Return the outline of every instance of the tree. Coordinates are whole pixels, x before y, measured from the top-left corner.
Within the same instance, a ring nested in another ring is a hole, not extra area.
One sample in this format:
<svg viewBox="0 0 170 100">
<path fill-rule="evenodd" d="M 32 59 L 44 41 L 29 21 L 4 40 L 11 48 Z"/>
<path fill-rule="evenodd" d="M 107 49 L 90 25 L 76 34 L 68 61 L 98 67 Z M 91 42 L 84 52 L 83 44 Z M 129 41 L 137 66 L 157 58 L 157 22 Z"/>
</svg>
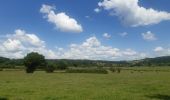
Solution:
<svg viewBox="0 0 170 100">
<path fill-rule="evenodd" d="M 29 73 L 33 73 L 36 69 L 38 66 L 46 66 L 46 61 L 44 56 L 35 52 L 32 52 L 28 54 L 26 55 L 28 56 L 24 57 L 24 64 L 26 68 L 26 72 Z"/>
<path fill-rule="evenodd" d="M 53 73 L 55 69 L 55 64 L 51 63 L 48 63 L 45 68 L 45 71 L 48 73 Z"/>
<path fill-rule="evenodd" d="M 57 65 L 58 65 L 57 68 L 57 69 L 62 70 L 64 70 L 68 68 L 67 64 L 63 61 L 59 61 Z"/>
<path fill-rule="evenodd" d="M 75 62 L 73 65 L 74 67 L 78 67 L 78 66 Z"/>
</svg>

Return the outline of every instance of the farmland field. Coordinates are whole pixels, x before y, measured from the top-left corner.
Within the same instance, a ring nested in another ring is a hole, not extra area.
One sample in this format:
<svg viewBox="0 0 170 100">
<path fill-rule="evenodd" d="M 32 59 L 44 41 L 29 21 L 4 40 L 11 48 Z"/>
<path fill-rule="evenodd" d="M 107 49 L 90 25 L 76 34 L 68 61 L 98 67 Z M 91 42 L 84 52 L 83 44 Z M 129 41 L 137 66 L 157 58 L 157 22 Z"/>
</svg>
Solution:
<svg viewBox="0 0 170 100">
<path fill-rule="evenodd" d="M 27 74 L 23 71 L 0 71 L 0 97 L 3 100 L 7 99 L 12 100 L 170 100 L 170 69 L 166 67 L 166 70 L 161 68 L 159 71 L 139 71 L 132 71 L 135 69 L 125 70 L 121 71 L 121 73 L 113 73 L 109 72 L 109 74 L 97 74 L 63 73 L 53 73 L 49 74 L 42 71 L 37 71 L 33 74 Z"/>
</svg>

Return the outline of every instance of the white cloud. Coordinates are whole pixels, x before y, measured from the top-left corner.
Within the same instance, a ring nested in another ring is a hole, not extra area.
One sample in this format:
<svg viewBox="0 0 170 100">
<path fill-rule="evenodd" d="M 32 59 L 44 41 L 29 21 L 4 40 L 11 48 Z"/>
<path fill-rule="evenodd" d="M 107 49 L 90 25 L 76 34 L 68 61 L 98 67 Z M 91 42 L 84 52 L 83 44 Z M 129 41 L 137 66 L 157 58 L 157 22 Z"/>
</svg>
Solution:
<svg viewBox="0 0 170 100">
<path fill-rule="evenodd" d="M 105 33 L 104 32 L 103 37 L 109 39 L 111 38 L 111 35 L 107 33 Z"/>
<path fill-rule="evenodd" d="M 160 52 L 164 50 L 164 48 L 160 46 L 158 47 L 157 47 L 153 50 L 156 52 Z"/>
<path fill-rule="evenodd" d="M 101 11 L 99 8 L 95 8 L 94 10 L 97 14 L 98 13 Z"/>
<path fill-rule="evenodd" d="M 20 29 L 17 29 L 13 34 L 9 34 L 3 39 L 5 40 L 0 41 L 0 56 L 11 58 L 23 58 L 27 53 L 32 52 L 37 52 L 44 55 L 46 58 L 55 59 L 78 59 L 82 59 L 101 60 L 127 60 L 144 58 L 144 53 L 140 53 L 132 49 L 129 49 L 121 50 L 118 48 L 114 48 L 116 47 L 102 45 L 102 44 L 95 36 L 91 37 L 90 37 L 83 42 L 79 44 L 70 44 L 68 48 L 54 47 L 55 49 L 52 50 L 46 47 L 45 41 L 41 40 L 37 35 L 30 33 Z"/>
<path fill-rule="evenodd" d="M 120 49 L 109 46 L 105 46 L 101 44 L 101 43 L 97 38 L 93 36 L 94 37 L 91 37 L 87 39 L 83 43 L 79 44 L 71 44 L 68 50 L 64 50 L 64 51 L 65 52 L 61 53 L 61 57 L 63 58 L 76 59 L 84 59 L 101 60 L 120 60 L 124 59 L 128 60 L 132 59 L 136 59 L 145 58 L 144 53 L 140 53 L 135 51 L 131 49 L 121 50 Z"/>
<path fill-rule="evenodd" d="M 29 34 L 24 31 L 25 30 L 18 29 L 16 31 L 15 29 L 15 34 L 11 35 L 8 35 L 9 38 L 13 38 L 19 40 L 24 43 L 24 41 L 27 45 L 37 46 L 41 47 L 44 46 L 44 41 L 40 40 L 35 34 L 30 34 L 29 32 Z M 29 41 L 29 43 L 27 43 L 25 42 Z"/>
<path fill-rule="evenodd" d="M 128 56 L 132 56 L 137 54 L 137 52 L 131 49 L 125 49 L 127 50 L 123 51 L 123 54 Z"/>
<path fill-rule="evenodd" d="M 46 58 L 54 58 L 56 57 L 55 53 L 51 50 L 46 48 L 45 42 L 39 39 L 39 37 L 34 34 L 32 34 L 28 33 L 23 30 L 19 29 L 18 29 L 16 30 L 15 30 L 14 34 L 8 34 L 5 38 L 5 40 L 0 42 L 0 56 L 2 56 L 12 58 L 23 58 L 27 53 L 31 52 L 35 51 L 33 52 L 38 52 L 46 56 Z"/>
<path fill-rule="evenodd" d="M 154 36 L 156 35 L 151 32 L 149 31 L 145 33 L 142 33 L 142 36 L 144 40 L 151 41 L 157 40 L 156 36 Z"/>
<path fill-rule="evenodd" d="M 170 48 L 164 48 L 160 46 L 156 47 L 153 51 L 154 51 L 156 56 L 170 56 Z"/>
<path fill-rule="evenodd" d="M 128 35 L 128 33 L 126 32 L 122 32 L 124 33 L 120 33 L 119 32 L 120 36 L 124 37 Z"/>
<path fill-rule="evenodd" d="M 14 52 L 19 50 L 23 48 L 23 47 L 20 41 L 18 40 L 13 39 L 9 39 L 5 41 L 2 43 L 2 44 L 5 50 L 6 49 L 8 51 Z"/>
<path fill-rule="evenodd" d="M 98 3 L 98 6 L 105 9 L 106 10 L 110 11 L 111 15 L 115 15 L 118 16 L 123 24 L 128 25 L 133 27 L 149 25 L 161 23 L 159 22 L 163 21 L 170 20 L 170 13 L 163 11 L 159 11 L 152 8 L 145 8 L 141 6 L 139 6 L 139 0 L 103 0 L 103 1 Z"/>
<path fill-rule="evenodd" d="M 43 4 L 40 10 L 41 14 L 42 13 L 46 15 L 43 17 L 47 18 L 48 22 L 53 23 L 56 27 L 58 29 L 63 32 L 68 32 L 79 33 L 83 31 L 83 29 L 81 25 L 79 24 L 78 23 L 75 19 L 68 16 L 65 12 L 55 13 L 55 7 Z"/>
</svg>

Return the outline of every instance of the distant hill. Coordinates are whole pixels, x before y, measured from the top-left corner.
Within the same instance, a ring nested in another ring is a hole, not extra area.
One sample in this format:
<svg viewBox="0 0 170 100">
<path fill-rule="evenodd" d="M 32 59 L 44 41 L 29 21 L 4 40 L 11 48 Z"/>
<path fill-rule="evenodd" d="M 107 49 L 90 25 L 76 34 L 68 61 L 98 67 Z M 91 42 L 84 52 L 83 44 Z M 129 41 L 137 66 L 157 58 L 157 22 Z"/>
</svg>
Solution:
<svg viewBox="0 0 170 100">
<path fill-rule="evenodd" d="M 135 67 L 150 66 L 170 66 L 170 56 L 163 56 L 163 57 L 147 58 L 139 60 L 125 61 L 111 61 L 95 60 L 81 60 L 65 59 L 47 59 L 47 63 L 48 62 L 56 64 L 61 61 L 64 61 L 68 66 L 73 67 L 133 67 L 137 66 Z M 23 59 L 11 59 L 3 57 L 0 57 L 0 68 L 15 68 L 17 66 L 24 66 L 23 63 Z"/>
<path fill-rule="evenodd" d="M 170 66 L 170 56 L 165 56 L 161 57 L 151 58 L 147 58 L 139 61 L 144 64 L 146 64 L 144 63 L 151 65 L 155 66 L 153 65 L 161 66 Z"/>
<path fill-rule="evenodd" d="M 7 61 L 11 61 L 10 60 L 9 58 L 1 57 L 0 58 L 0 63 L 3 63 Z"/>
</svg>

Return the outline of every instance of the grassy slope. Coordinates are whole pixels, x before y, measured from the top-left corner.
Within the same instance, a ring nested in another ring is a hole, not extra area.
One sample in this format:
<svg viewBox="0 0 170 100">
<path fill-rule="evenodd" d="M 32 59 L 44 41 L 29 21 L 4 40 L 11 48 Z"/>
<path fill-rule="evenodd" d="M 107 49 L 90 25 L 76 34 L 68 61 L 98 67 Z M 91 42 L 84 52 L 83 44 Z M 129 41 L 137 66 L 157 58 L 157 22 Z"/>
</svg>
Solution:
<svg viewBox="0 0 170 100">
<path fill-rule="evenodd" d="M 33 74 L 25 74 L 24 72 L 20 71 L 4 71 L 0 72 L 0 97 L 5 97 L 10 99 L 11 100 L 170 100 L 170 72 L 146 72 L 140 73 L 142 72 L 137 72 L 131 73 L 131 71 L 126 71 L 119 73 L 121 74 L 116 73 L 102 74 L 77 74 L 59 73 L 47 74 L 44 72 L 37 72 Z"/>
</svg>

